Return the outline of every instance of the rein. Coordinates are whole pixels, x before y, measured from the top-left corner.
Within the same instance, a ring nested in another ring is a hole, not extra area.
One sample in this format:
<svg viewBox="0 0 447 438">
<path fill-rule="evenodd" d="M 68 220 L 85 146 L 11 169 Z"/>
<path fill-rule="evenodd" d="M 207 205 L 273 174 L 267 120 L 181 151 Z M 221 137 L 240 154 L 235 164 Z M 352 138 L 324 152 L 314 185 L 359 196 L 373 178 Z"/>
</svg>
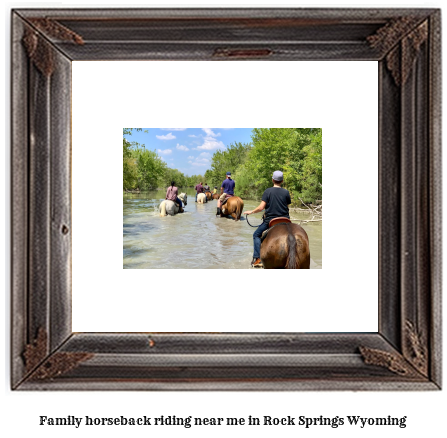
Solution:
<svg viewBox="0 0 447 438">
<path fill-rule="evenodd" d="M 246 215 L 246 220 L 249 226 L 250 225 L 252 227 L 258 228 L 258 227 L 262 225 L 262 222 L 260 225 L 256 226 L 250 224 L 248 220 L 248 215 Z"/>
</svg>

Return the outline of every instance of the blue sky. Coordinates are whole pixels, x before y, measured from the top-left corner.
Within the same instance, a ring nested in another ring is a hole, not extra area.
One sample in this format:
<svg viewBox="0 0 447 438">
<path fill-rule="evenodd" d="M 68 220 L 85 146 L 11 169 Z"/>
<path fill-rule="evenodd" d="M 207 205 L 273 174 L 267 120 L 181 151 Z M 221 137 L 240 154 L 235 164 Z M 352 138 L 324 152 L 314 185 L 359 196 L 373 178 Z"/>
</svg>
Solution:
<svg viewBox="0 0 447 438">
<path fill-rule="evenodd" d="M 251 143 L 251 132 L 253 128 L 143 128 L 143 131 L 132 131 L 132 135 L 124 137 L 130 142 L 134 141 L 140 143 L 140 145 L 145 145 L 146 149 L 155 150 L 162 159 L 167 163 L 168 167 L 177 169 L 187 175 L 202 174 L 211 167 L 211 159 L 214 152 L 219 149 L 223 150 L 232 143 L 236 142 L 247 143 Z"/>
</svg>

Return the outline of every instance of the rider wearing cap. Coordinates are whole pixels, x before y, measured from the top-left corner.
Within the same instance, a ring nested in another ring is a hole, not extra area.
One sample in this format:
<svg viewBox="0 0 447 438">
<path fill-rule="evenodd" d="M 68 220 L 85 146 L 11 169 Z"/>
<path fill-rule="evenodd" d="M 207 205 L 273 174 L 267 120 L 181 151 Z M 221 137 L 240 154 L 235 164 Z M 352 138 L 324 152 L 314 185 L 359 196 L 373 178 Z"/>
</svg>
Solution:
<svg viewBox="0 0 447 438">
<path fill-rule="evenodd" d="M 216 215 L 220 215 L 221 213 L 221 204 L 227 197 L 234 196 L 234 193 L 235 181 L 231 179 L 231 172 L 227 172 L 226 174 L 226 178 L 223 182 L 221 186 L 221 195 L 217 203 L 217 211 Z"/>
<path fill-rule="evenodd" d="M 291 198 L 288 190 L 282 188 L 281 186 L 283 182 L 283 173 L 280 171 L 274 171 L 272 178 L 273 186 L 265 190 L 260 205 L 253 210 L 242 213 L 246 215 L 257 213 L 265 209 L 264 220 L 262 224 L 257 228 L 253 235 L 254 250 L 252 263 L 250 264 L 254 267 L 262 267 L 262 263 L 260 259 L 261 237 L 262 233 L 269 228 L 269 223 L 273 218 L 282 217 L 290 218 L 288 205 L 291 204 Z"/>
</svg>

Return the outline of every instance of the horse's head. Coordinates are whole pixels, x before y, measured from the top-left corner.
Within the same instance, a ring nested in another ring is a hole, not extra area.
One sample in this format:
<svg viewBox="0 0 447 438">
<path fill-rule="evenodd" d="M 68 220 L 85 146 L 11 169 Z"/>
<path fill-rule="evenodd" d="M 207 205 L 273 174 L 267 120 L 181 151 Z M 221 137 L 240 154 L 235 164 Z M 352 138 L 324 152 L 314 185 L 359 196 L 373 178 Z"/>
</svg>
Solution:
<svg viewBox="0 0 447 438">
<path fill-rule="evenodd" d="M 182 202 L 183 202 L 186 207 L 187 203 L 187 195 L 186 193 L 182 193 L 177 197 L 179 197 Z"/>
</svg>

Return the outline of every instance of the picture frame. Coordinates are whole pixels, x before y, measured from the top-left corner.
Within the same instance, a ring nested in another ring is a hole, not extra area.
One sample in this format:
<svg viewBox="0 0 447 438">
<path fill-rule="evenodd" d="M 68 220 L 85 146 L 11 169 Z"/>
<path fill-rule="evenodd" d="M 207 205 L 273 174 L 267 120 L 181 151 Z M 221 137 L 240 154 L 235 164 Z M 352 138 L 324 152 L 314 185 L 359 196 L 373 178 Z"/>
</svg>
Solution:
<svg viewBox="0 0 447 438">
<path fill-rule="evenodd" d="M 12 11 L 12 103 L 11 130 L 12 184 L 11 211 L 12 248 L 11 279 L 12 291 L 11 388 L 15 390 L 438 390 L 442 388 L 441 312 L 441 19 L 437 9 L 17 9 Z M 379 105 L 379 328 L 377 333 L 72 333 L 71 319 L 71 62 L 75 60 L 156 60 L 160 59 L 209 61 L 360 60 L 378 61 Z"/>
</svg>

